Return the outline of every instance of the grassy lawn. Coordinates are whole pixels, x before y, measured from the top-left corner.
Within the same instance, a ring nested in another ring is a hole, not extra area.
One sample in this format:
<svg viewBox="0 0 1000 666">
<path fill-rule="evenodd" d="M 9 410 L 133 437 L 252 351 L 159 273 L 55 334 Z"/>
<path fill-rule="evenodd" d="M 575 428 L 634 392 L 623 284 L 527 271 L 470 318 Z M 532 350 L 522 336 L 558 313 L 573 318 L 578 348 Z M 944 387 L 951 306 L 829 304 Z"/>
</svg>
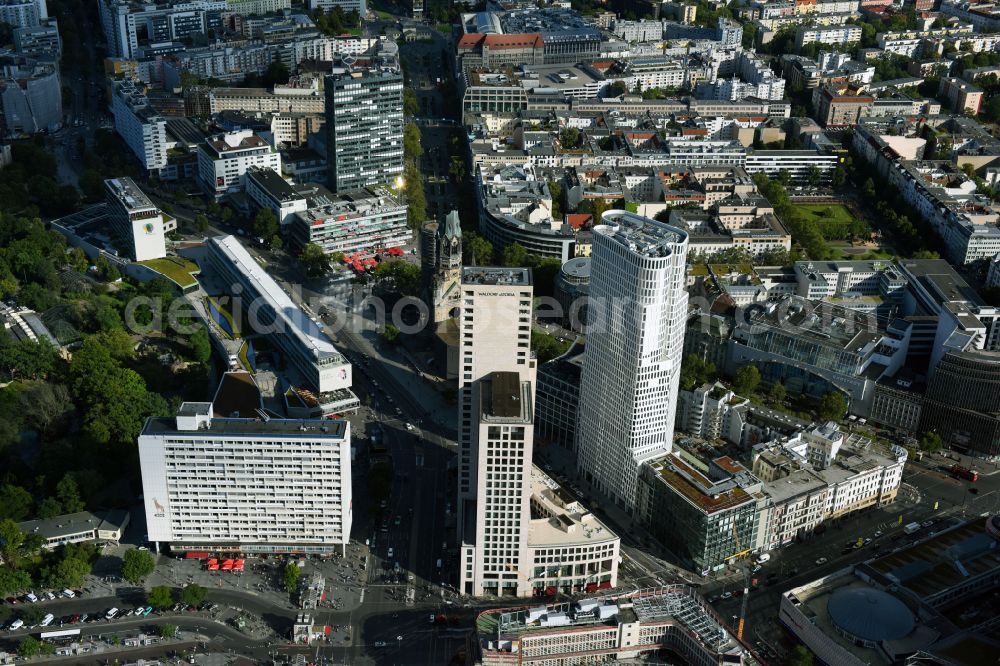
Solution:
<svg viewBox="0 0 1000 666">
<path fill-rule="evenodd" d="M 180 257 L 165 257 L 160 259 L 147 260 L 139 263 L 159 273 L 177 284 L 183 289 L 194 286 L 197 282 L 194 275 L 201 271 L 196 263 Z"/>
<path fill-rule="evenodd" d="M 821 226 L 825 220 L 829 220 L 840 223 L 848 223 L 856 218 L 844 204 L 795 204 L 795 209 L 802 212 L 807 213 Z"/>
</svg>

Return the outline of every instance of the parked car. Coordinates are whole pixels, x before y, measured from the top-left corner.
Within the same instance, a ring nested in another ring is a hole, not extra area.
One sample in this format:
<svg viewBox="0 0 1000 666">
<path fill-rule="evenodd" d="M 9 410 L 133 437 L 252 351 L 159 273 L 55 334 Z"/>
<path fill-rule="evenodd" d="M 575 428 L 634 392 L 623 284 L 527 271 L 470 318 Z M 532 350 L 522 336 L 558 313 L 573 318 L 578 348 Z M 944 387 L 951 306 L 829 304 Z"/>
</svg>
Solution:
<svg viewBox="0 0 1000 666">
<path fill-rule="evenodd" d="M 821 557 L 816 560 L 815 564 L 818 566 L 825 564 L 829 561 L 826 557 Z"/>
<path fill-rule="evenodd" d="M 119 614 L 119 609 L 115 608 L 110 608 L 106 613 L 105 617 L 107 620 L 111 620 L 115 618 Z"/>
<path fill-rule="evenodd" d="M 15 631 L 19 629 L 24 626 L 24 622 L 20 619 L 15 619 L 9 627 L 9 631 Z"/>
</svg>

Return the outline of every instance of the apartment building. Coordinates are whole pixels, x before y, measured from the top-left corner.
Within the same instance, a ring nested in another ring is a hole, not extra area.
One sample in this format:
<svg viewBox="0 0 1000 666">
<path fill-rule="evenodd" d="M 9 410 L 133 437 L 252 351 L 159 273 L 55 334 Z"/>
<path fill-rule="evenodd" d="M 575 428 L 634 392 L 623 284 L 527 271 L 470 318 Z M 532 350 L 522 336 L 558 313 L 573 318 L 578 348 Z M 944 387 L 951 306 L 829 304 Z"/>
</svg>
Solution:
<svg viewBox="0 0 1000 666">
<path fill-rule="evenodd" d="M 763 483 L 763 491 L 767 496 L 769 501 L 761 521 L 762 549 L 766 551 L 783 547 L 812 534 L 825 518 L 829 492 L 829 485 L 818 473 L 806 468 L 792 468 L 783 475 L 771 481 Z M 769 452 L 762 452 L 761 457 L 768 456 Z"/>
<path fill-rule="evenodd" d="M 198 154 L 198 179 L 203 188 L 211 195 L 217 198 L 234 191 L 239 191 L 244 188 L 246 173 L 252 167 L 270 169 L 277 173 L 281 172 L 281 157 L 279 152 L 265 140 L 250 129 L 216 135 L 208 138 L 200 147 Z"/>
<path fill-rule="evenodd" d="M 37 61 L 32 58 L 19 56 L 8 56 L 0 59 L 0 108 L 2 112 L 3 127 L 8 135 L 27 134 L 57 131 L 63 123 L 62 91 L 58 64 L 51 61 Z"/>
<path fill-rule="evenodd" d="M 860 42 L 862 34 L 861 27 L 853 25 L 831 26 L 812 26 L 800 25 L 795 32 L 795 41 L 796 49 L 800 51 L 804 46 L 816 43 L 826 45 L 839 45 L 844 46 L 854 43 Z"/>
<path fill-rule="evenodd" d="M 871 107 L 874 101 L 874 97 L 862 95 L 839 95 L 829 88 L 816 89 L 813 97 L 817 120 L 826 127 L 855 126 L 862 115 Z"/>
<path fill-rule="evenodd" d="M 595 315 L 602 323 L 588 336 L 586 358 L 580 379 L 580 415 L 577 444 L 579 472 L 599 491 L 630 511 L 636 507 L 636 488 L 640 463 L 662 456 L 671 450 L 687 304 L 685 279 L 688 233 L 679 229 L 626 211 L 607 211 L 594 229 L 590 290 L 591 313 L 596 305 L 603 311 Z M 659 340 L 655 346 L 644 343 L 649 340 Z"/>
<path fill-rule="evenodd" d="M 968 113 L 974 115 L 978 114 L 984 99 L 984 91 L 973 83 L 954 77 L 943 77 L 940 82 L 938 96 L 944 99 L 955 113 Z"/>
<path fill-rule="evenodd" d="M 296 213 L 304 211 L 308 208 L 308 199 L 305 193 L 300 193 L 276 171 L 268 167 L 249 166 L 245 174 L 245 189 L 247 196 L 255 202 L 259 207 L 271 209 L 275 214 L 276 218 L 281 225 L 288 225 Z"/>
<path fill-rule="evenodd" d="M 159 258 L 166 256 L 165 236 L 168 224 L 173 220 L 154 205 L 151 201 L 129 177 L 105 180 L 105 190 L 108 203 L 109 219 L 117 236 L 128 246 L 131 260 L 142 261 Z M 176 227 L 175 221 L 171 228 Z"/>
<path fill-rule="evenodd" d="M 18 54 L 37 59 L 58 62 L 62 54 L 62 44 L 56 19 L 51 18 L 41 21 L 37 26 L 27 26 L 14 28 L 13 37 L 15 50 Z"/>
<path fill-rule="evenodd" d="M 0 23 L 5 23 L 14 28 L 25 28 L 37 26 L 48 17 L 46 0 L 1 0 L 0 5 Z"/>
<path fill-rule="evenodd" d="M 254 554 L 319 555 L 342 554 L 350 536 L 353 517 L 350 441 L 350 424 L 345 420 L 286 420 L 254 416 L 237 418 L 215 416 L 213 404 L 185 402 L 174 417 L 150 417 L 138 437 L 138 444 L 148 537 L 157 547 L 168 546 L 172 552 L 201 551 Z M 248 374 L 242 373 L 245 382 L 253 382 Z"/>
<path fill-rule="evenodd" d="M 855 448 L 845 445 L 840 454 L 830 467 L 819 472 L 828 485 L 826 519 L 836 519 L 867 508 L 888 505 L 895 500 L 902 478 L 902 472 L 907 455 L 905 449 L 893 445 L 891 454 L 887 455 L 869 446 Z"/>
<path fill-rule="evenodd" d="M 228 111 L 304 114 L 313 115 L 321 115 L 325 113 L 325 98 L 317 80 L 309 80 L 304 87 L 276 86 L 272 91 L 262 88 L 217 88 L 196 90 L 191 94 L 201 99 L 188 102 L 190 106 L 203 106 L 210 115 Z"/>
<path fill-rule="evenodd" d="M 125 79 L 112 82 L 112 111 L 115 118 L 115 129 L 139 160 L 145 170 L 154 174 L 167 165 L 166 119 L 150 106 L 147 98 L 132 80 Z"/>
</svg>

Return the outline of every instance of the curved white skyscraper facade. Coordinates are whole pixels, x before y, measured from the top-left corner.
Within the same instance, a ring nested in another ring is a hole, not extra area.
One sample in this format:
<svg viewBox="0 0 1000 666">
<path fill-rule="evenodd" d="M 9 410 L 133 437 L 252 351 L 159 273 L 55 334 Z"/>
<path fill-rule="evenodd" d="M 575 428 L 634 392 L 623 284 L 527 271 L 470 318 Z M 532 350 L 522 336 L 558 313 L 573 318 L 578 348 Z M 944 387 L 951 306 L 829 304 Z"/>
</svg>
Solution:
<svg viewBox="0 0 1000 666">
<path fill-rule="evenodd" d="M 687 232 L 627 211 L 614 210 L 603 213 L 602 224 L 594 228 L 590 290 L 591 329 L 588 334 L 580 387 L 579 424 L 577 430 L 578 467 L 584 477 L 600 491 L 630 512 L 634 507 L 639 464 L 671 451 L 687 307 L 686 276 Z"/>
</svg>

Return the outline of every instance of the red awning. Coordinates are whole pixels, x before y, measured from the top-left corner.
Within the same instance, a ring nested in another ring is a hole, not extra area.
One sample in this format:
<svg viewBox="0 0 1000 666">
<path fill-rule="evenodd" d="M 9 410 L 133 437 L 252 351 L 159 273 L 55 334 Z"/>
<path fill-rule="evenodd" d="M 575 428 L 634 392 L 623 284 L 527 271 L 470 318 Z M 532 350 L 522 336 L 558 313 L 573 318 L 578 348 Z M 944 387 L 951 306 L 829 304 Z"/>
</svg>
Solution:
<svg viewBox="0 0 1000 666">
<path fill-rule="evenodd" d="M 186 559 L 205 559 L 209 557 L 209 553 L 200 551 L 188 551 L 185 556 Z"/>
</svg>

